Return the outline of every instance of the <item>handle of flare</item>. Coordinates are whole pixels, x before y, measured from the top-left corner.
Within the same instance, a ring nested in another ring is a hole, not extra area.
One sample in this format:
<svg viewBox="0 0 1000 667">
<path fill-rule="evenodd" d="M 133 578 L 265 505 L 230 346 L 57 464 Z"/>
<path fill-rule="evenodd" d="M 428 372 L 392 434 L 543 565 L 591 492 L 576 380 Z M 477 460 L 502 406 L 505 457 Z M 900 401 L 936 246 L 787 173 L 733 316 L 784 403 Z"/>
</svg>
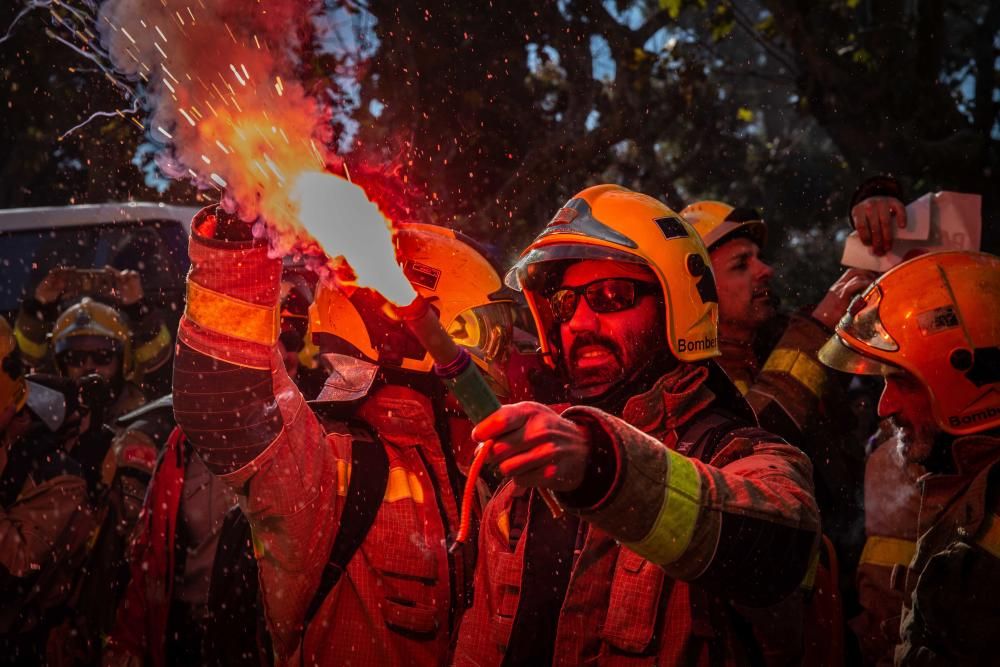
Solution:
<svg viewBox="0 0 1000 667">
<path fill-rule="evenodd" d="M 456 398 L 471 421 L 476 425 L 501 407 L 501 403 L 466 350 L 457 345 L 448 334 L 425 298 L 418 296 L 411 304 L 397 308 L 397 312 L 409 329 L 428 352 L 435 363 L 434 370 Z M 475 481 L 489 452 L 488 447 L 482 447 L 470 470 L 463 499 L 461 526 L 455 544 L 464 542 L 468 536 Z M 558 518 L 563 512 L 548 490 L 540 489 L 540 493 L 553 515 Z"/>
</svg>

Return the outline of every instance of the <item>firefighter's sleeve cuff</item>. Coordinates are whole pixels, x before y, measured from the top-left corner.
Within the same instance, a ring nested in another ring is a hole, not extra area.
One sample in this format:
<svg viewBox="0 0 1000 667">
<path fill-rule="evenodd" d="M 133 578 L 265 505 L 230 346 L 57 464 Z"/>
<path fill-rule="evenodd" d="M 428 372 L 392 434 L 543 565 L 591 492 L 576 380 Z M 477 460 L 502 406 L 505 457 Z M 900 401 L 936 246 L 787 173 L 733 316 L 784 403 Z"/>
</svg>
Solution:
<svg viewBox="0 0 1000 667">
<path fill-rule="evenodd" d="M 271 347 L 276 343 L 280 331 L 279 307 L 281 259 L 269 257 L 267 240 L 252 238 L 249 223 L 229 222 L 223 227 L 210 215 L 199 215 L 193 224 L 189 250 L 192 266 L 188 279 L 186 319 L 202 330 L 247 343 Z"/>
<path fill-rule="evenodd" d="M 662 442 L 638 430 L 621 420 L 594 408 L 575 407 L 565 411 L 564 416 L 588 428 L 597 443 L 613 452 L 615 464 L 614 479 L 604 496 L 592 506 L 573 505 L 575 497 L 561 494 L 560 499 L 566 507 L 610 534 L 636 553 L 660 565 L 667 565 L 679 559 L 690 546 L 701 510 L 701 475 L 692 460 L 668 449 Z"/>
</svg>

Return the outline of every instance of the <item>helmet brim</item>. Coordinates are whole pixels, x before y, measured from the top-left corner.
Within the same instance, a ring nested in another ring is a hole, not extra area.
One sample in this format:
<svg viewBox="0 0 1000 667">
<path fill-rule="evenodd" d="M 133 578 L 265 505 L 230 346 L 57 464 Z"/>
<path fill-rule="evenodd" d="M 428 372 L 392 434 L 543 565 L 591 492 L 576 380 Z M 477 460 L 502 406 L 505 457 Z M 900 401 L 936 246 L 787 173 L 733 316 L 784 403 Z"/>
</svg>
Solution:
<svg viewBox="0 0 1000 667">
<path fill-rule="evenodd" d="M 626 262 L 643 265 L 649 264 L 643 258 L 629 252 L 604 246 L 590 245 L 582 243 L 560 243 L 538 247 L 527 252 L 507 273 L 505 277 L 505 284 L 512 289 L 522 292 L 530 269 L 542 263 L 572 260 L 605 260 Z"/>
<path fill-rule="evenodd" d="M 767 226 L 762 220 L 752 220 L 743 222 L 727 221 L 722 222 L 703 238 L 703 242 L 710 252 L 733 238 L 740 237 L 750 238 L 760 248 L 764 248 L 767 238 Z"/>
<path fill-rule="evenodd" d="M 835 334 L 821 347 L 818 353 L 819 360 L 829 368 L 854 375 L 885 376 L 897 373 L 902 369 L 896 366 L 873 358 L 858 352 L 849 346 L 840 336 Z"/>
</svg>

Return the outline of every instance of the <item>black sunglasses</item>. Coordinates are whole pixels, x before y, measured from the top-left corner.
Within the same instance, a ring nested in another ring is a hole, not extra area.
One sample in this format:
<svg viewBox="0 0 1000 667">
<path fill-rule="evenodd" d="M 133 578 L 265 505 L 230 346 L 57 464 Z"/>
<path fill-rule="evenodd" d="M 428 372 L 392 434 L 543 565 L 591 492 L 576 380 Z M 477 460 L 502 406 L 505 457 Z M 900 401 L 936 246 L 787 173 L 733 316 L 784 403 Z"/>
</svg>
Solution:
<svg viewBox="0 0 1000 667">
<path fill-rule="evenodd" d="M 547 297 L 556 323 L 565 323 L 572 318 L 577 308 L 581 294 L 591 309 L 596 313 L 612 313 L 622 311 L 634 306 L 641 296 L 659 293 L 660 288 L 658 284 L 632 278 L 603 278 L 584 285 L 573 287 L 562 287 L 550 293 Z"/>
<path fill-rule="evenodd" d="M 88 358 L 92 360 L 94 365 L 101 366 L 107 365 L 113 362 L 117 354 L 115 350 L 108 349 L 90 350 L 74 350 L 64 351 L 59 357 L 61 362 L 68 367 L 80 367 L 85 366 Z"/>
</svg>

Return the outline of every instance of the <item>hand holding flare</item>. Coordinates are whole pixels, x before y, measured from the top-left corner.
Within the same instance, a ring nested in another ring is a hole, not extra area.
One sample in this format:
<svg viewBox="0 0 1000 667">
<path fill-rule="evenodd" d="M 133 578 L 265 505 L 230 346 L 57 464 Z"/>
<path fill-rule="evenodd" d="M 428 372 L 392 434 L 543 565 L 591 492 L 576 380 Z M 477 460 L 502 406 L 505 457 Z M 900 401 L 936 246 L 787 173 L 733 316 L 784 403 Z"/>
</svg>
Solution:
<svg viewBox="0 0 1000 667">
<path fill-rule="evenodd" d="M 299 207 L 299 220 L 331 258 L 342 257 L 351 267 L 357 277 L 357 285 L 376 290 L 397 307 L 397 313 L 435 361 L 435 372 L 454 394 L 471 420 L 478 424 L 501 408 L 499 401 L 488 386 L 468 353 L 453 341 L 425 300 L 417 294 L 396 261 L 390 223 L 360 187 L 332 174 L 309 172 L 298 179 L 291 196 Z M 460 527 L 455 541 L 462 544 L 468 537 L 477 479 L 484 463 L 490 455 L 490 443 L 478 450 L 470 469 L 463 495 Z M 560 516 L 562 511 L 548 492 L 542 488 L 541 493 L 555 516 Z"/>
</svg>

